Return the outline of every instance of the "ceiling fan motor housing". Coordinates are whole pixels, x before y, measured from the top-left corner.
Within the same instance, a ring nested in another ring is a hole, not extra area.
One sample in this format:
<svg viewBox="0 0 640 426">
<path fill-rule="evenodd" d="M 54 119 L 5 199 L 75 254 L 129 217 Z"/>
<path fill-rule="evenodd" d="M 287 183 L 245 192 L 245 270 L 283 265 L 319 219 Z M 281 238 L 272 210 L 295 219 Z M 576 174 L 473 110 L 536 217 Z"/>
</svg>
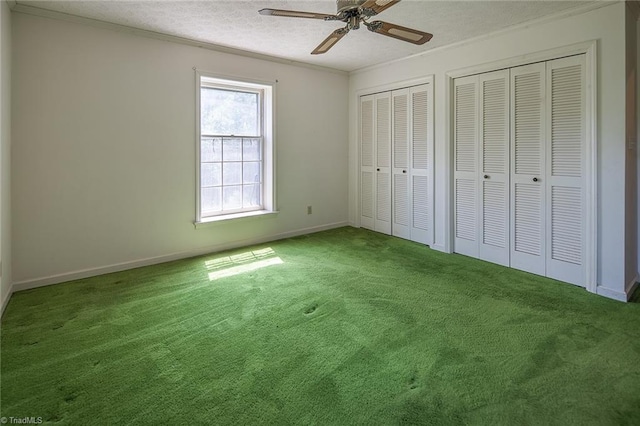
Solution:
<svg viewBox="0 0 640 426">
<path fill-rule="evenodd" d="M 367 0 L 338 0 L 336 1 L 337 5 L 337 12 L 339 13 L 350 10 L 356 9 L 363 4 Z"/>
</svg>

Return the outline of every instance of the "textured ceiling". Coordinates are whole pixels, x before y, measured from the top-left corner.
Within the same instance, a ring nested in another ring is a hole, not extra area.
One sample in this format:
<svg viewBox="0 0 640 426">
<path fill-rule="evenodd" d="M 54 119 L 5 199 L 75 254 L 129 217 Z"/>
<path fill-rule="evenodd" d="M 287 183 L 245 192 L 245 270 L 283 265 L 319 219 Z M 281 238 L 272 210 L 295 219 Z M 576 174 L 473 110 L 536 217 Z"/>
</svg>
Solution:
<svg viewBox="0 0 640 426">
<path fill-rule="evenodd" d="M 38 8 L 190 39 L 213 44 L 346 71 L 350 71 L 404 57 L 499 30 L 590 3 L 583 1 L 461 1 L 404 0 L 374 18 L 433 33 L 433 39 L 425 45 L 418 46 L 369 32 L 366 28 L 351 32 L 325 55 L 310 55 L 311 51 L 334 30 L 344 25 L 340 22 L 325 22 L 320 20 L 266 16 L 259 15 L 258 10 L 265 7 L 334 14 L 336 10 L 335 1 L 223 1 L 219 0 L 197 1 L 113 1 L 109 0 L 71 1 L 38 1 L 18 0 L 16 9 L 26 11 L 31 8 Z"/>
</svg>

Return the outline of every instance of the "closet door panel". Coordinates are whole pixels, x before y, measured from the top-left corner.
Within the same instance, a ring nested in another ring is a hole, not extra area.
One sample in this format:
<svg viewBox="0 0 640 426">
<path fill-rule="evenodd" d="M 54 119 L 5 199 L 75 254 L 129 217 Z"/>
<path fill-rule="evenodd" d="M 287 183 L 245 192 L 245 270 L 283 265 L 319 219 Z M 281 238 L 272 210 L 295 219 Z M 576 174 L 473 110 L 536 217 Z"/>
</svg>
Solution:
<svg viewBox="0 0 640 426">
<path fill-rule="evenodd" d="M 477 176 L 478 168 L 478 117 L 477 112 L 478 90 L 478 80 L 477 76 L 454 79 L 454 236 L 454 251 L 461 254 L 478 257 L 478 198 Z"/>
<path fill-rule="evenodd" d="M 375 162 L 376 176 L 376 203 L 374 229 L 382 233 L 391 234 L 392 225 L 392 207 L 391 192 L 392 188 L 391 139 L 391 94 L 387 92 L 382 94 L 375 95 L 375 134 L 376 158 Z"/>
<path fill-rule="evenodd" d="M 375 230 L 374 218 L 375 204 L 375 174 L 374 161 L 375 155 L 374 102 L 374 95 L 360 97 L 360 151 L 361 155 L 360 182 L 360 208 L 361 216 L 360 225 L 365 228 Z"/>
<path fill-rule="evenodd" d="M 431 168 L 433 145 L 433 88 L 431 84 L 425 84 L 410 89 L 410 138 L 411 142 L 410 159 L 410 176 L 411 182 L 410 195 L 411 199 L 410 238 L 414 241 L 430 245 L 433 243 L 433 174 Z"/>
<path fill-rule="evenodd" d="M 392 115 L 393 119 L 392 136 L 393 168 L 392 166 L 393 184 L 393 199 L 392 212 L 393 216 L 392 229 L 392 235 L 407 239 L 410 239 L 410 213 L 411 207 L 409 177 L 409 150 L 410 146 L 409 133 L 409 90 L 405 89 L 403 90 L 397 90 L 392 92 Z"/>
<path fill-rule="evenodd" d="M 581 55 L 547 62 L 547 139 L 549 147 L 547 151 L 547 171 L 548 177 L 546 181 L 547 199 L 547 231 L 546 236 L 547 276 L 585 287 L 584 266 L 584 252 L 585 224 L 584 220 L 585 180 L 584 174 L 586 145 L 585 134 L 585 72 L 584 55 Z"/>
<path fill-rule="evenodd" d="M 479 75 L 479 150 L 480 172 L 478 176 L 479 188 L 479 200 L 480 204 L 478 226 L 480 232 L 479 241 L 479 258 L 509 267 L 509 122 L 509 70 L 495 72 Z"/>
<path fill-rule="evenodd" d="M 511 120 L 511 254 L 510 259 L 512 267 L 545 276 L 545 246 L 544 241 L 546 225 L 545 220 L 545 107 L 545 63 L 540 63 L 510 69 Z"/>
</svg>

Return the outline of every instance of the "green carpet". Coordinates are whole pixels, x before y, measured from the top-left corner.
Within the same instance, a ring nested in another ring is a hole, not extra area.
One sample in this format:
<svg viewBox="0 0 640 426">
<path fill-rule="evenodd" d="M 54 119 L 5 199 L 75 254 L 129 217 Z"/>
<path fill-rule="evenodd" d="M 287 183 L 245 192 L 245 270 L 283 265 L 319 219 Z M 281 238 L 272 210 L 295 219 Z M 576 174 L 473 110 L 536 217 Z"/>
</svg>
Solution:
<svg viewBox="0 0 640 426">
<path fill-rule="evenodd" d="M 605 425 L 640 424 L 640 303 L 619 303 L 589 293 L 577 287 L 457 255 L 447 255 L 418 244 L 355 228 L 343 228 L 307 236 L 15 293 L 1 322 L 1 416 L 10 417 L 41 416 L 45 422 L 81 425 L 118 424 L 176 425 L 181 424 L 300 424 L 373 424 Z"/>
</svg>

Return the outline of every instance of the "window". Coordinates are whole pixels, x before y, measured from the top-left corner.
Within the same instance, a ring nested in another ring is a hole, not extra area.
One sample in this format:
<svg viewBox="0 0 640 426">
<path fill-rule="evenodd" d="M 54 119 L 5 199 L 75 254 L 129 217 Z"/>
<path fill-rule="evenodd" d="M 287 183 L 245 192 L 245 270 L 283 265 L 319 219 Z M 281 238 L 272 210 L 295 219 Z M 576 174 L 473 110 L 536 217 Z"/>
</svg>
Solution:
<svg viewBox="0 0 640 426">
<path fill-rule="evenodd" d="M 205 222 L 270 212 L 274 210 L 273 184 L 274 180 L 273 153 L 273 85 L 269 84 L 224 79 L 198 72 L 197 76 L 198 86 L 197 96 L 198 166 L 197 222 Z"/>
</svg>

